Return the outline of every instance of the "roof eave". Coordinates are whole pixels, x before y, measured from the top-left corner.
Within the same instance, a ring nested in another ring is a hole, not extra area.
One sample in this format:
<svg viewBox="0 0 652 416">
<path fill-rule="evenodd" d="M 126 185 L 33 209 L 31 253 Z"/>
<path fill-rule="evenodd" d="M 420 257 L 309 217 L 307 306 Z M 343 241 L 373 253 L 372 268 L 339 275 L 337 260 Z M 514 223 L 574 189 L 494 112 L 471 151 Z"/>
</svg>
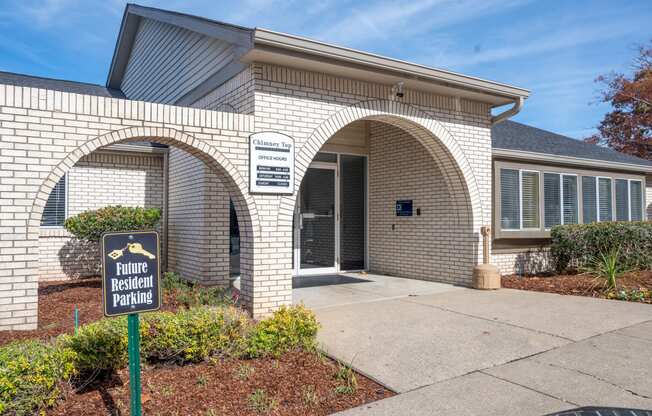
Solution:
<svg viewBox="0 0 652 416">
<path fill-rule="evenodd" d="M 652 173 L 652 165 L 641 165 L 637 164 L 585 158 L 579 158 L 575 157 L 551 154 L 518 150 L 498 148 L 492 148 L 492 156 L 497 157 L 512 158 L 521 160 L 536 161 L 558 164 L 598 168 L 643 173 Z"/>
<path fill-rule="evenodd" d="M 323 57 L 333 60 L 356 64 L 374 70 L 379 70 L 403 74 L 407 77 L 420 79 L 443 85 L 466 89 L 471 89 L 487 94 L 511 99 L 526 98 L 531 94 L 529 90 L 509 85 L 421 65 L 321 42 L 301 37 L 273 31 L 257 27 L 254 32 L 254 46 L 265 46 L 293 51 L 309 55 Z"/>
</svg>

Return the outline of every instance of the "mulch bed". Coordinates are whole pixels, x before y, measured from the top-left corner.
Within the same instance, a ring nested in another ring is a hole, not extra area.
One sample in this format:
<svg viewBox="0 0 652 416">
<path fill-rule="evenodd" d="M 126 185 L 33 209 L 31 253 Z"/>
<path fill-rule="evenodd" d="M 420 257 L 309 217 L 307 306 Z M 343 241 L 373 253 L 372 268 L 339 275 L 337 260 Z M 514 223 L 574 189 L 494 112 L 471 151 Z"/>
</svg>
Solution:
<svg viewBox="0 0 652 416">
<path fill-rule="evenodd" d="M 101 296 L 101 280 L 97 278 L 79 280 L 43 282 L 39 284 L 38 329 L 30 331 L 0 331 L 0 345 L 16 340 L 38 338 L 43 340 L 65 333 L 74 333 L 74 309 L 76 305 L 79 311 L 79 324 L 81 325 L 102 319 L 103 315 Z M 176 310 L 178 306 L 177 302 L 171 297 L 167 296 L 164 300 L 162 310 Z"/>
<path fill-rule="evenodd" d="M 326 415 L 394 395 L 394 393 L 362 375 L 356 374 L 359 388 L 352 394 L 335 393 L 335 388 L 339 382 L 335 377 L 338 364 L 315 353 L 293 352 L 284 355 L 278 359 L 226 360 L 182 366 L 168 365 L 147 367 L 142 370 L 143 413 L 147 415 L 199 415 L 203 416 L 222 415 Z M 0 331 L 0 345 L 16 340 L 32 338 L 45 339 L 74 331 L 74 307 L 78 307 L 80 325 L 101 319 L 103 315 L 101 300 L 101 282 L 98 278 L 73 281 L 43 282 L 39 286 L 39 329 L 32 331 Z M 47 415 L 129 415 L 129 369 L 123 369 L 114 374 L 100 377 L 80 390 L 79 384 L 66 386 L 64 397 L 58 405 L 49 411 Z M 258 389 L 263 390 L 268 397 L 277 403 L 273 409 L 261 413 L 251 408 L 249 397 Z M 174 311 L 180 306 L 174 295 L 165 294 L 162 309 Z"/>
<path fill-rule="evenodd" d="M 166 366 L 147 369 L 142 372 L 143 414 L 150 415 L 298 415 L 326 415 L 390 396 L 394 393 L 357 374 L 358 388 L 353 394 L 335 393 L 338 380 L 334 377 L 338 366 L 330 360 L 308 352 L 285 353 L 280 359 L 227 360 L 183 366 Z M 111 377 L 95 383 L 78 392 L 69 390 L 61 404 L 50 411 L 48 415 L 129 415 L 129 375 L 126 368 Z M 264 391 L 268 398 L 276 403 L 269 411 L 254 410 L 249 398 L 258 389 Z"/>
<path fill-rule="evenodd" d="M 589 274 L 577 274 L 573 275 L 525 276 L 518 276 L 514 275 L 502 277 L 502 287 L 515 289 L 536 291 L 561 294 L 593 297 L 600 298 L 609 298 L 605 280 Z M 629 291 L 633 290 L 648 291 L 652 291 L 652 270 L 626 273 L 617 279 L 617 291 L 624 290 Z M 640 301 L 646 303 L 652 303 L 652 298 L 648 297 Z"/>
</svg>

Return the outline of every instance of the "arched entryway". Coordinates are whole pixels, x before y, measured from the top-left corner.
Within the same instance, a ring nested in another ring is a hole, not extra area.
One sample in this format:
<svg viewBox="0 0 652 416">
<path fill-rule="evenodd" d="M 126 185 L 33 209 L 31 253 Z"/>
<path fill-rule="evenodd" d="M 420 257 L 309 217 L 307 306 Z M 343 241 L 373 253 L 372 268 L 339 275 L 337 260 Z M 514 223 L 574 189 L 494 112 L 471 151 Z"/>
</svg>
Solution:
<svg viewBox="0 0 652 416">
<path fill-rule="evenodd" d="M 116 131 L 91 139 L 72 151 L 54 167 L 39 188 L 30 212 L 27 235 L 30 246 L 34 245 L 33 252 L 38 253 L 38 242 L 40 225 L 44 207 L 50 193 L 59 180 L 64 175 L 81 159 L 98 150 L 114 144 L 145 141 L 165 144 L 182 150 L 200 160 L 212 171 L 226 189 L 232 201 L 238 216 L 240 230 L 241 276 L 242 302 L 250 309 L 253 304 L 252 294 L 253 280 L 253 267 L 254 237 L 259 231 L 258 218 L 255 203 L 247 191 L 246 182 L 232 163 L 210 144 L 183 132 L 171 128 L 135 127 Z M 34 270 L 38 270 L 38 254 L 30 265 Z"/>
<path fill-rule="evenodd" d="M 297 156 L 295 183 L 299 198 L 286 196 L 281 203 L 279 222 L 294 222 L 294 274 L 310 274 L 311 262 L 318 265 L 314 271 L 343 272 L 345 263 L 342 257 L 346 228 L 343 224 L 347 198 L 341 189 L 345 174 L 342 161 L 352 156 L 345 149 L 341 152 L 329 145 L 346 130 L 364 123 L 369 142 L 366 154 L 362 155 L 366 160 L 366 237 L 365 270 L 398 276 L 470 285 L 473 267 L 480 259 L 478 231 L 485 219 L 478 183 L 467 157 L 453 135 L 434 117 L 410 105 L 384 100 L 367 101 L 345 109 L 321 124 L 302 146 Z M 309 259 L 301 256 L 302 250 L 318 251 L 301 243 L 306 240 L 321 241 L 332 237 L 306 236 L 305 224 L 317 230 L 320 217 L 322 221 L 321 228 L 334 226 L 336 243 L 324 244 L 325 250 L 335 250 L 334 255 L 321 257 L 334 260 L 334 268 L 322 268 L 319 259 Z M 333 212 L 302 212 L 311 202 L 326 207 L 329 202 L 324 203 L 325 193 L 332 193 Z M 395 206 L 401 200 L 413 205 L 405 216 L 396 212 Z M 325 191 L 309 193 L 308 184 Z M 329 175 L 329 161 L 335 174 Z M 311 197 L 306 194 L 318 195 L 319 199 Z"/>
</svg>

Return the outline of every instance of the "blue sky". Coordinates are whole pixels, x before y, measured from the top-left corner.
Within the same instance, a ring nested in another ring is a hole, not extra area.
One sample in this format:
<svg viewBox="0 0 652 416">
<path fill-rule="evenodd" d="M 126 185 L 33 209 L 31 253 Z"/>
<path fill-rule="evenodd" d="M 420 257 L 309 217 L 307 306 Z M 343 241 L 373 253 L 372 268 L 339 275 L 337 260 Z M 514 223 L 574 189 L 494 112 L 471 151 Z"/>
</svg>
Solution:
<svg viewBox="0 0 652 416">
<path fill-rule="evenodd" d="M 599 75 L 613 70 L 627 71 L 635 54 L 635 46 L 652 40 L 652 1 L 512 0 L 415 0 L 403 2 L 390 2 L 355 0 L 303 0 L 299 1 L 247 0 L 236 1 L 194 0 L 143 1 L 139 4 L 181 11 L 251 27 L 257 26 L 304 36 L 401 59 L 515 85 L 533 90 L 531 97 L 515 120 L 579 138 L 589 135 L 609 108 L 596 101 L 598 86 L 593 80 Z M 125 4 L 123 0 L 0 0 L 0 70 L 104 84 Z"/>
</svg>

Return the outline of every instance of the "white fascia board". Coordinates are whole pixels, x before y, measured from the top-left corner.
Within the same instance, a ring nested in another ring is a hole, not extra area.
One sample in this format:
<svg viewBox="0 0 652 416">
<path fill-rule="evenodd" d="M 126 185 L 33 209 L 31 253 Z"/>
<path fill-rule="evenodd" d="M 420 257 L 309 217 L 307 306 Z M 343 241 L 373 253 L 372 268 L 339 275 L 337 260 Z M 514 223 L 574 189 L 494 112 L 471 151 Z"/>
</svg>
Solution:
<svg viewBox="0 0 652 416">
<path fill-rule="evenodd" d="M 652 173 L 652 166 L 634 164 L 601 160 L 548 154 L 534 152 L 506 149 L 492 148 L 492 157 L 502 157 L 537 162 L 546 162 L 556 164 L 560 164 L 607 169 L 620 170 L 643 173 Z"/>
<path fill-rule="evenodd" d="M 286 49 L 311 55 L 316 55 L 369 67 L 375 69 L 403 73 L 407 76 L 417 77 L 422 79 L 453 86 L 476 89 L 487 93 L 516 99 L 520 97 L 526 98 L 531 94 L 529 90 L 513 86 L 453 72 L 429 67 L 387 57 L 321 42 L 301 37 L 260 28 L 256 28 L 254 34 L 254 46 L 263 45 Z"/>
</svg>

